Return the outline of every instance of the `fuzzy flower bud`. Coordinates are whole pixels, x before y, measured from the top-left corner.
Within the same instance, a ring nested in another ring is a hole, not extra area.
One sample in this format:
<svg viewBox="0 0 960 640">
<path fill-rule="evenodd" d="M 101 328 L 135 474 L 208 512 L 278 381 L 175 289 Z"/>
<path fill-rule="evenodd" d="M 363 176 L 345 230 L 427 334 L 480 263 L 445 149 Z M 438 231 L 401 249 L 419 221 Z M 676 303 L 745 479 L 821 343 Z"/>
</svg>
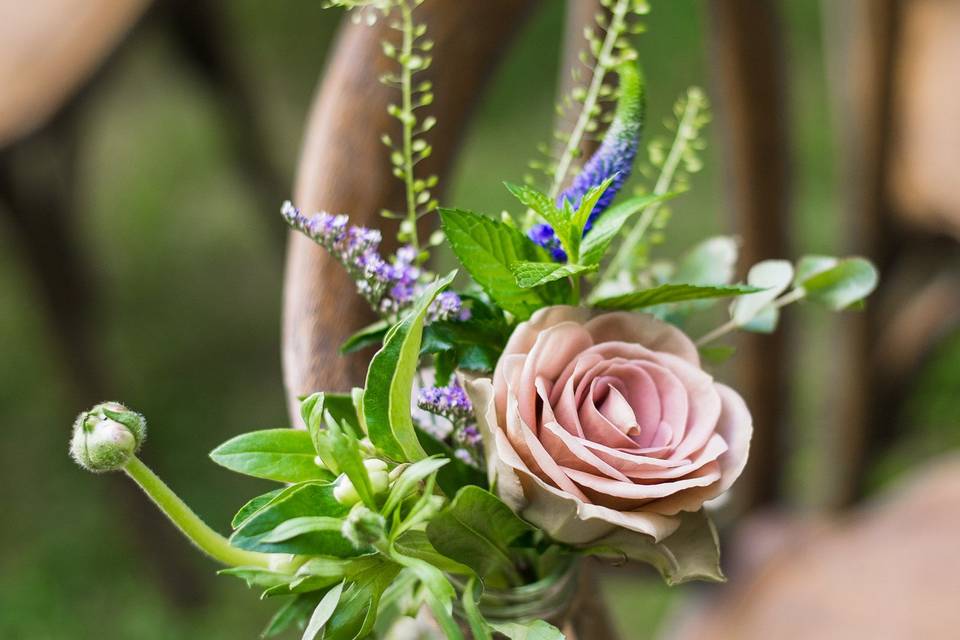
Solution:
<svg viewBox="0 0 960 640">
<path fill-rule="evenodd" d="M 362 504 L 357 504 L 351 510 L 348 516 L 344 521 L 341 530 L 342 535 L 346 538 L 357 548 L 363 548 L 383 540 L 386 532 L 386 521 L 382 515 L 372 511 Z"/>
<path fill-rule="evenodd" d="M 137 452 L 145 439 L 146 435 L 146 423 L 143 416 L 116 402 L 106 402 L 95 406 L 91 410 L 81 413 L 74 423 L 70 451 L 72 457 L 80 466 L 92 472 L 99 473 L 122 469 Z"/>
</svg>

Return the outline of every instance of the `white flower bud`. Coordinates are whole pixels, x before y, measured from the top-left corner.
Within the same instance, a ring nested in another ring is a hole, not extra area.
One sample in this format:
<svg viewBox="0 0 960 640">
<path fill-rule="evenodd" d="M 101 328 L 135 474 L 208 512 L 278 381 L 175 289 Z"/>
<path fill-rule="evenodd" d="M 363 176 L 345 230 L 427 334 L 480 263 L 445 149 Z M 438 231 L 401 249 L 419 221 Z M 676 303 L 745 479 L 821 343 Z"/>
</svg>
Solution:
<svg viewBox="0 0 960 640">
<path fill-rule="evenodd" d="M 74 424 L 70 448 L 71 455 L 78 464 L 87 470 L 97 473 L 119 470 L 124 467 L 140 448 L 146 436 L 146 424 L 143 417 L 118 403 L 110 402 L 97 405 L 90 410 L 80 414 Z"/>
<path fill-rule="evenodd" d="M 355 547 L 360 548 L 377 543 L 385 538 L 386 522 L 383 516 L 372 511 L 363 505 L 357 504 L 352 509 L 342 526 L 341 531 L 342 535 L 353 543 Z"/>
<path fill-rule="evenodd" d="M 360 501 L 360 497 L 350 479 L 343 473 L 337 480 L 336 485 L 333 491 L 333 495 L 337 502 L 346 506 L 352 506 Z"/>
</svg>

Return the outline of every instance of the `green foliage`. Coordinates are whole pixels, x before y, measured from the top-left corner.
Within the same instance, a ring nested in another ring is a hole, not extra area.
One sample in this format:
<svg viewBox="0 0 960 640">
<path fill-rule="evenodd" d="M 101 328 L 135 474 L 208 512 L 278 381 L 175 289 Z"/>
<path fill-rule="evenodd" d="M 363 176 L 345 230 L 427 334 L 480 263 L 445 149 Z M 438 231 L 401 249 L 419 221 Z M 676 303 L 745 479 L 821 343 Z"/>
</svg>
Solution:
<svg viewBox="0 0 960 640">
<path fill-rule="evenodd" d="M 626 223 L 636 214 L 653 205 L 675 197 L 674 193 L 659 194 L 636 196 L 612 206 L 599 218 L 595 222 L 590 231 L 584 236 L 581 247 L 581 263 L 588 265 L 600 264 L 614 238 L 618 236 Z"/>
<path fill-rule="evenodd" d="M 749 271 L 747 277 L 747 284 L 763 290 L 752 294 L 740 297 L 732 303 L 730 311 L 732 320 L 736 326 L 743 327 L 748 326 L 751 321 L 773 303 L 790 285 L 793 278 L 793 267 L 788 261 L 780 260 L 768 260 L 755 264 Z"/>
<path fill-rule="evenodd" d="M 427 527 L 427 534 L 430 541 L 440 553 L 469 567 L 485 579 L 492 581 L 497 572 L 505 573 L 510 580 L 518 583 L 519 579 L 510 556 L 509 547 L 521 534 L 534 530 L 498 498 L 489 492 L 478 487 L 468 486 L 460 490 L 448 507 L 434 517 Z"/>
<path fill-rule="evenodd" d="M 417 428 L 417 434 L 420 442 L 426 452 L 431 455 L 443 455 L 450 463 L 440 468 L 437 476 L 437 483 L 446 496 L 454 496 L 460 488 L 470 485 L 483 488 L 487 488 L 487 479 L 485 474 L 474 466 L 466 463 L 455 456 L 451 447 L 424 430 Z"/>
<path fill-rule="evenodd" d="M 552 625 L 542 620 L 533 620 L 535 621 L 517 622 L 512 622 L 493 624 L 492 628 L 499 633 L 505 636 L 510 640 L 564 640 L 564 636 L 561 631 Z"/>
<path fill-rule="evenodd" d="M 619 310 L 632 310 L 661 304 L 697 300 L 739 296 L 756 293 L 761 290 L 757 287 L 736 285 L 728 286 L 699 286 L 683 284 L 665 284 L 654 288 L 595 301 L 592 305 L 600 309 Z"/>
<path fill-rule="evenodd" d="M 555 281 L 570 277 L 574 277 L 597 270 L 597 265 L 563 264 L 552 262 L 516 262 L 509 266 L 515 277 L 517 285 L 521 288 L 526 289 L 542 286 Z"/>
<path fill-rule="evenodd" d="M 350 354 L 368 347 L 377 345 L 381 345 L 390 325 L 387 321 L 381 320 L 370 325 L 351 335 L 340 347 L 340 354 Z"/>
<path fill-rule="evenodd" d="M 211 459 L 218 464 L 235 472 L 279 482 L 300 482 L 308 480 L 331 480 L 333 476 L 330 471 L 314 462 L 316 456 L 310 437 L 306 432 L 289 429 L 270 429 L 243 434 L 232 438 L 215 449 L 210 454 Z"/>
<path fill-rule="evenodd" d="M 569 299 L 569 283 L 559 281 L 534 289 L 524 289 L 518 286 L 510 266 L 515 263 L 525 261 L 539 261 L 541 254 L 539 247 L 514 228 L 480 214 L 454 209 L 440 209 L 443 229 L 452 248 L 460 261 L 474 280 L 497 304 L 521 320 L 528 318 L 534 311 L 546 305 L 564 302 Z"/>
<path fill-rule="evenodd" d="M 797 286 L 803 289 L 807 299 L 823 304 L 834 310 L 842 310 L 863 300 L 877 287 L 879 277 L 876 269 L 868 260 L 861 258 L 851 258 L 840 260 L 817 256 L 808 256 L 799 262 L 797 268 Z"/>
<path fill-rule="evenodd" d="M 702 508 L 696 512 L 680 512 L 681 522 L 679 528 L 664 540 L 656 543 L 651 536 L 623 529 L 616 531 L 597 542 L 597 546 L 586 552 L 591 554 L 617 558 L 618 556 L 649 564 L 656 568 L 668 584 L 675 585 L 694 580 L 721 582 L 725 580 L 719 564 L 720 557 L 719 540 L 715 526 Z"/>
<path fill-rule="evenodd" d="M 418 460 L 426 455 L 418 441 L 410 413 L 413 381 L 419 362 L 423 326 L 429 305 L 438 294 L 450 284 L 457 272 L 453 272 L 429 287 L 416 302 L 406 317 L 388 332 L 383 348 L 375 355 L 369 366 L 363 403 L 363 411 L 370 440 L 387 455 L 398 461 Z"/>
<path fill-rule="evenodd" d="M 340 600 L 341 595 L 343 591 L 344 583 L 342 581 L 325 593 L 312 614 L 302 637 L 302 640 L 313 640 L 323 631 L 325 626 L 332 616 Z"/>
</svg>

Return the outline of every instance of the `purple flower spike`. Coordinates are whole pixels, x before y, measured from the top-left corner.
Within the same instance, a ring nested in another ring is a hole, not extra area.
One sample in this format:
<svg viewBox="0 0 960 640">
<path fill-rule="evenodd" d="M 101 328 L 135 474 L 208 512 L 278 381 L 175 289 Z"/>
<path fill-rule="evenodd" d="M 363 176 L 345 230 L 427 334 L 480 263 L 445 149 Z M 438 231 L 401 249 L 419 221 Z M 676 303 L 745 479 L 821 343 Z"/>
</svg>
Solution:
<svg viewBox="0 0 960 640">
<path fill-rule="evenodd" d="M 446 387 L 426 387 L 419 390 L 417 406 L 425 411 L 444 417 L 449 420 L 458 428 L 473 420 L 473 407 L 465 391 L 455 379 Z"/>
<path fill-rule="evenodd" d="M 528 237 L 536 244 L 547 250 L 551 257 L 556 262 L 566 262 L 567 255 L 563 248 L 552 227 L 548 224 L 543 223 L 534 225 L 528 232 Z"/>
</svg>

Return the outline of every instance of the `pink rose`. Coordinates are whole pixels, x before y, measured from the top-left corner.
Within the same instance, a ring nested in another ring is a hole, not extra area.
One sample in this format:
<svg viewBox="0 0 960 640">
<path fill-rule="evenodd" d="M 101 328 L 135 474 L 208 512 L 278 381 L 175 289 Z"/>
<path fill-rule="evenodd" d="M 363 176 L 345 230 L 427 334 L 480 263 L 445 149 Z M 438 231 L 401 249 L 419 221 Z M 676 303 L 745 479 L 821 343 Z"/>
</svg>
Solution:
<svg viewBox="0 0 960 640">
<path fill-rule="evenodd" d="M 599 315 L 587 309 L 559 306 L 541 309 L 514 331 L 491 379 L 480 379 L 467 384 L 484 438 L 490 478 L 502 500 L 557 540 L 571 544 L 587 544 L 621 528 L 643 533 L 659 541 L 678 529 L 681 512 L 699 510 L 706 501 L 727 491 L 740 474 L 746 462 L 752 430 L 751 416 L 740 396 L 702 371 L 696 346 L 680 331 L 648 314 L 617 312 Z"/>
</svg>

